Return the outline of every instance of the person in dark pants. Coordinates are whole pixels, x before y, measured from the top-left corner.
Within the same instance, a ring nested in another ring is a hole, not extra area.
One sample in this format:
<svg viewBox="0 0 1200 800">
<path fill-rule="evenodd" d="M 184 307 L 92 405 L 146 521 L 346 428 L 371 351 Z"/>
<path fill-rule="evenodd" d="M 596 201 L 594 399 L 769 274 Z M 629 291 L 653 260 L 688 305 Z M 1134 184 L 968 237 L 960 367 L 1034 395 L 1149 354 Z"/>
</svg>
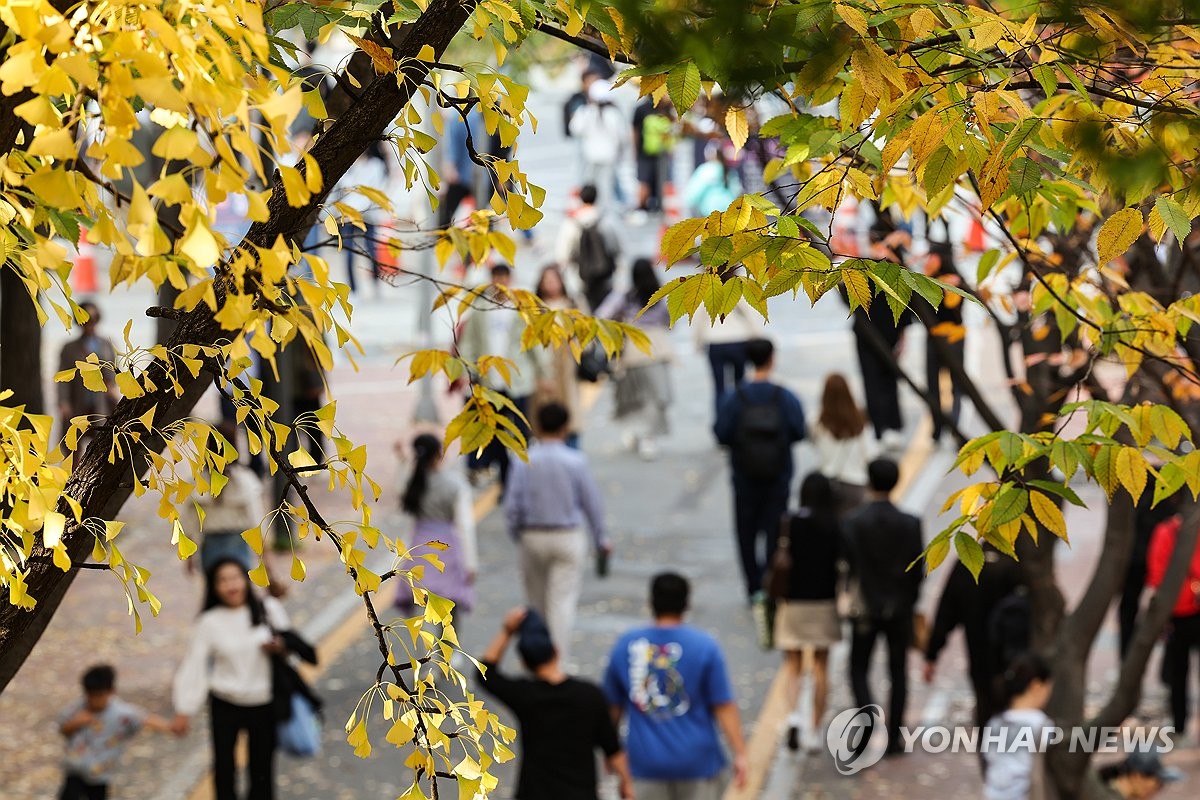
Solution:
<svg viewBox="0 0 1200 800">
<path fill-rule="evenodd" d="M 175 727 L 183 731 L 205 702 L 209 703 L 214 766 L 213 773 L 216 800 L 236 800 L 235 743 L 240 732 L 245 731 L 248 739 L 248 800 L 274 800 L 274 765 L 279 717 L 273 699 L 271 655 L 288 651 L 282 634 L 291 628 L 283 606 L 271 596 L 260 599 L 253 590 L 244 565 L 232 558 L 219 560 L 207 576 L 206 600 L 174 682 Z M 315 653 L 308 653 L 308 660 L 315 660 Z"/>
<path fill-rule="evenodd" d="M 950 370 L 942 354 L 944 350 L 959 365 L 963 364 L 964 350 L 962 300 L 960 296 L 946 291 L 940 306 L 928 308 L 936 325 L 929 330 L 926 341 L 926 389 L 937 410 L 933 415 L 932 437 L 935 442 L 941 439 L 944 426 L 948 423 L 957 424 L 961 411 L 963 393 L 957 384 L 951 379 L 952 397 L 950 408 L 944 407 L 941 390 L 941 375 L 943 370 Z M 952 246 L 947 242 L 931 241 L 924 266 L 925 274 L 949 285 L 961 285 L 961 278 L 954 264 Z"/>
<path fill-rule="evenodd" d="M 1122 659 L 1126 653 L 1132 640 L 1144 590 L 1147 582 L 1147 561 L 1150 542 L 1155 529 L 1177 513 L 1177 495 L 1165 498 L 1155 506 L 1153 492 L 1143 492 L 1134 511 L 1134 541 L 1123 587 L 1118 603 L 1119 645 Z"/>
<path fill-rule="evenodd" d="M 467 141 L 469 136 L 477 152 L 483 149 L 485 144 L 479 137 L 481 119 L 478 111 L 472 110 L 464 119 L 457 109 L 450 109 L 446 115 L 445 132 L 442 139 L 442 155 L 441 176 L 444 193 L 438 208 L 438 228 L 445 228 L 451 225 L 459 207 L 465 199 L 474 195 L 476 190 L 478 165 L 472 160 Z"/>
<path fill-rule="evenodd" d="M 1200 598 L 1196 589 L 1200 584 L 1200 546 L 1193 551 L 1187 577 L 1177 596 L 1172 612 L 1170 632 L 1164 656 L 1168 670 L 1172 716 L 1176 736 L 1186 737 L 1191 708 L 1190 697 L 1191 662 L 1194 653 L 1200 649 Z M 1182 519 L 1177 515 L 1159 525 L 1154 531 L 1150 543 L 1147 561 L 1147 585 L 1155 589 L 1161 585 L 1170 560 L 1175 550 Z"/>
<path fill-rule="evenodd" d="M 878 295 L 869 312 L 859 307 L 854 310 L 852 330 L 863 379 L 867 409 L 877 440 L 885 440 L 887 446 L 897 445 L 903 426 L 899 396 L 898 376 L 893 357 L 901 349 L 904 329 L 911 321 L 911 311 L 906 309 L 897 320 L 883 296 Z M 900 241 L 906 234 L 875 225 L 870 232 L 872 258 L 900 263 L 903 250 Z"/>
<path fill-rule="evenodd" d="M 1002 601 L 1025 583 L 1018 563 L 989 545 L 984 545 L 985 563 L 977 581 L 961 561 L 954 566 L 939 600 L 925 655 L 924 679 L 927 684 L 933 680 L 937 659 L 952 632 L 961 625 L 966 639 L 969 674 L 975 698 L 975 724 L 980 727 L 1001 710 L 995 695 L 996 678 L 1004 671 L 999 665 L 999 658 L 989 634 L 994 611 Z"/>
<path fill-rule="evenodd" d="M 921 565 L 908 566 L 919 557 L 923 548 L 920 520 L 903 512 L 890 502 L 889 495 L 900 479 L 898 465 L 890 459 L 877 459 L 868 465 L 869 490 L 867 503 L 845 521 L 846 552 L 851 574 L 861 588 L 865 613 L 853 621 L 850 661 L 850 676 L 856 704 L 866 706 L 873 702 L 868 680 L 870 662 L 876 641 L 881 635 L 886 639 L 891 687 L 886 719 L 889 755 L 904 752 L 900 732 L 907 699 L 907 653 L 912 637 L 912 617 L 924 571 Z"/>
<path fill-rule="evenodd" d="M 757 339 L 746 344 L 746 356 L 752 367 L 751 377 L 722 401 L 714 428 L 717 441 L 730 449 L 738 549 L 748 596 L 753 600 L 760 592 L 767 561 L 774 552 L 794 470 L 791 446 L 805 437 L 805 422 L 801 402 L 791 391 L 770 381 L 774 363 L 774 347 L 769 340 Z M 758 546 L 764 538 L 766 546 L 765 551 Z"/>
</svg>

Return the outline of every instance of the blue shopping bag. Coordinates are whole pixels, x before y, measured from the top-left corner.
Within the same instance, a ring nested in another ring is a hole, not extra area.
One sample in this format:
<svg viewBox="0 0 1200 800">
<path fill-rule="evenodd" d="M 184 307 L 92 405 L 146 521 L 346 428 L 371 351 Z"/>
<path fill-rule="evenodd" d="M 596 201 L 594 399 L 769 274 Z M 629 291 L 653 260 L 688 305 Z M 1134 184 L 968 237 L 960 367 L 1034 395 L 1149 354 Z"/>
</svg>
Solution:
<svg viewBox="0 0 1200 800">
<path fill-rule="evenodd" d="M 291 717 L 278 725 L 278 746 L 284 752 L 297 757 L 308 758 L 316 756 L 320 751 L 321 738 L 320 721 L 311 702 L 301 692 L 293 692 L 291 696 Z"/>
</svg>

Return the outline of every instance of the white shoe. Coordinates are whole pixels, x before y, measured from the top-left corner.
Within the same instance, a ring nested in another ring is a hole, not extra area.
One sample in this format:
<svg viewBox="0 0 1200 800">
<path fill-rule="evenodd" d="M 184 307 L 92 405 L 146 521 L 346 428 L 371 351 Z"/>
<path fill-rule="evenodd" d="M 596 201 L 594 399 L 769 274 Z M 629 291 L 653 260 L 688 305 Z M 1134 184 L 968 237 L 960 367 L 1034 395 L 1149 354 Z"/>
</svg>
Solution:
<svg viewBox="0 0 1200 800">
<path fill-rule="evenodd" d="M 805 732 L 804 741 L 804 750 L 810 754 L 815 754 L 819 752 L 824 744 L 824 737 L 822 737 L 820 731 L 815 729 L 810 728 Z"/>
<path fill-rule="evenodd" d="M 888 429 L 883 432 L 880 442 L 883 449 L 887 451 L 900 452 L 904 450 L 909 439 L 900 430 Z"/>
<path fill-rule="evenodd" d="M 621 442 L 624 449 L 630 451 L 637 451 L 639 448 L 639 438 L 633 432 L 627 431 L 621 435 Z"/>
<path fill-rule="evenodd" d="M 638 441 L 637 450 L 640 457 L 646 461 L 651 461 L 656 459 L 658 455 L 658 447 L 655 441 L 650 438 L 643 438 Z"/>
</svg>

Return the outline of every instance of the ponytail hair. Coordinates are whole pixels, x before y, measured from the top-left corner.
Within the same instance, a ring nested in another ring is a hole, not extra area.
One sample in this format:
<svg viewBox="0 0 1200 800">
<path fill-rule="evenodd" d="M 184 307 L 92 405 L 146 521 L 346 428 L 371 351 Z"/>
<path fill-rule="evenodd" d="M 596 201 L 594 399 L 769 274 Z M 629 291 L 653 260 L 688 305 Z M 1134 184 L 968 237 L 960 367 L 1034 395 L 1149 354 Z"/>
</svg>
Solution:
<svg viewBox="0 0 1200 800">
<path fill-rule="evenodd" d="M 414 468 L 401 498 L 401 509 L 414 516 L 418 513 L 429 482 L 429 473 L 442 456 L 442 445 L 440 440 L 432 434 L 421 434 L 414 439 L 413 446 L 416 458 Z"/>
<path fill-rule="evenodd" d="M 1026 652 L 1014 658 L 1001 676 L 1001 692 L 1004 708 L 1010 709 L 1015 698 L 1027 691 L 1034 681 L 1048 681 L 1051 676 L 1051 669 L 1047 660 L 1034 652 Z"/>
</svg>

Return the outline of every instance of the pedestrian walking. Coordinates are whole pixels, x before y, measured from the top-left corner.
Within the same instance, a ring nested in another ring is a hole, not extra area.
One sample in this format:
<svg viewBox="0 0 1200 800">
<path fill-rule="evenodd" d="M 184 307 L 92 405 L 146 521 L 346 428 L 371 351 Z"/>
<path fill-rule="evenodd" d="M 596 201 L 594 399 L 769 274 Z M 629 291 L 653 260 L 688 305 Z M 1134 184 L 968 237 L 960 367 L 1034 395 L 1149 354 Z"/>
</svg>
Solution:
<svg viewBox="0 0 1200 800">
<path fill-rule="evenodd" d="M 1178 513 L 1178 495 L 1173 495 L 1155 502 L 1154 492 L 1143 492 L 1136 505 L 1134 513 L 1134 543 L 1120 597 L 1118 601 L 1119 653 L 1123 659 L 1132 641 L 1141 604 L 1141 599 L 1147 584 L 1147 565 L 1150 542 L 1156 527 Z"/>
<path fill-rule="evenodd" d="M 832 483 L 839 516 L 843 516 L 861 505 L 866 489 L 868 464 L 875 455 L 876 448 L 866 434 L 866 418 L 853 396 L 846 378 L 841 373 L 831 373 L 825 379 L 819 416 L 811 428 L 811 439 L 816 451 L 818 471 L 829 478 Z"/>
<path fill-rule="evenodd" d="M 442 195 L 438 208 L 438 228 L 446 228 L 454 222 L 458 209 L 467 198 L 473 198 L 476 192 L 478 166 L 472 158 L 468 140 L 478 149 L 483 147 L 484 143 L 480 136 L 482 119 L 477 109 L 473 109 L 464 117 L 455 107 L 445 112 L 445 128 L 441 143 L 441 158 L 440 177 L 442 184 Z"/>
<path fill-rule="evenodd" d="M 598 800 L 595 751 L 602 751 L 608 770 L 618 776 L 620 798 L 633 798 L 627 760 L 602 690 L 595 684 L 569 675 L 564 669 L 556 647 L 543 618 L 535 611 L 518 607 L 510 611 L 482 657 L 482 687 L 509 708 L 517 718 L 522 751 L 515 797 L 519 800 Z M 504 655 L 512 638 L 516 637 L 518 654 L 532 678 L 513 678 L 500 670 Z"/>
<path fill-rule="evenodd" d="M 1009 643 L 999 641 L 1001 606 L 1026 584 L 1018 562 L 1001 553 L 989 544 L 983 544 L 984 564 L 977 580 L 963 562 L 958 562 L 951 571 L 939 600 L 925 651 L 924 679 L 927 684 L 933 681 L 938 659 L 953 632 L 961 626 L 965 638 L 968 672 L 975 698 L 975 725 L 982 727 L 1000 708 L 996 691 L 997 681 L 1007 666 L 1004 662 Z M 1020 642 L 1021 649 L 1027 648 L 1027 642 Z"/>
<path fill-rule="evenodd" d="M 551 403 L 539 409 L 538 423 L 544 434 L 528 449 L 526 462 L 515 462 L 504 504 L 509 533 L 519 546 L 521 571 L 528 604 L 547 620 L 552 638 L 564 663 L 569 663 L 569 647 L 589 544 L 584 529 L 585 523 L 597 552 L 608 554 L 612 552 L 605 528 L 603 499 L 583 453 L 567 446 L 565 439 L 569 424 L 569 413 L 561 404 Z"/>
<path fill-rule="evenodd" d="M 116 352 L 111 340 L 98 333 L 98 326 L 102 319 L 101 311 L 95 302 L 85 301 L 79 305 L 88 317 L 80 323 L 81 332 L 79 336 L 67 342 L 60 351 L 59 371 L 75 369 L 77 362 L 83 362 L 93 355 L 98 359 L 105 388 L 103 392 L 93 392 L 85 386 L 82 376 L 77 373 L 72 380 L 57 383 L 57 390 L 59 415 L 64 433 L 69 429 L 72 417 L 88 416 L 93 424 L 99 421 L 95 417 L 107 417 L 115 407 L 120 398 L 115 381 L 115 372 L 112 366 L 116 360 Z"/>
<path fill-rule="evenodd" d="M 712 141 L 705 149 L 705 161 L 695 168 L 686 185 L 683 199 L 690 215 L 701 218 L 705 218 L 715 211 L 723 212 L 742 192 L 742 185 L 727 153 L 723 141 Z"/>
<path fill-rule="evenodd" d="M 947 424 L 957 425 L 961 412 L 963 393 L 950 368 L 951 363 L 963 367 L 965 340 L 961 295 L 946 291 L 941 303 L 936 307 L 929 306 L 929 313 L 935 324 L 928 332 L 926 340 L 926 390 L 930 395 L 933 423 L 932 437 L 935 443 L 939 441 Z M 960 286 L 962 281 L 954 262 L 953 248 L 949 242 L 930 241 L 928 254 L 924 263 L 924 274 L 952 286 Z M 947 409 L 943 396 L 941 378 L 943 371 L 949 372 L 951 403 Z"/>
<path fill-rule="evenodd" d="M 663 186 L 670 181 L 671 154 L 675 144 L 675 130 L 674 107 L 666 97 L 657 106 L 653 97 L 647 96 L 637 103 L 633 116 L 633 136 L 638 184 L 638 210 L 645 213 L 656 213 L 663 210 Z"/>
<path fill-rule="evenodd" d="M 797 708 L 806 650 L 812 650 L 812 718 L 805 737 L 805 750 L 816 752 L 825 740 L 820 734 L 828 697 L 828 658 L 831 647 L 841 639 L 841 626 L 835 603 L 839 560 L 843 557 L 842 534 L 838 521 L 832 481 L 817 471 L 806 476 L 801 485 L 798 511 L 785 517 L 791 566 L 784 595 L 777 599 L 774 634 L 775 647 L 783 652 L 787 687 L 785 697 L 790 710 L 787 744 L 790 750 L 798 750 L 803 723 Z"/>
<path fill-rule="evenodd" d="M 666 303 L 661 300 L 650 307 L 646 306 L 661 286 L 650 259 L 640 257 L 632 264 L 632 287 L 626 292 L 613 293 L 597 310 L 597 316 L 624 322 L 636 322 L 650 341 L 652 351 L 648 354 L 633 346 L 626 347 L 611 370 L 615 394 L 614 417 L 626 426 L 625 441 L 645 460 L 657 458 L 659 439 L 669 433 L 670 423 L 668 412 L 672 399 L 670 369 L 673 353 L 670 331 L 670 318 Z"/>
<path fill-rule="evenodd" d="M 579 195 L 581 206 L 563 222 L 556 245 L 557 260 L 570 270 L 580 286 L 589 309 L 594 313 L 611 292 L 621 250 L 619 237 L 602 213 L 597 203 L 597 189 L 593 184 L 582 186 Z"/>
<path fill-rule="evenodd" d="M 894 450 L 903 445 L 903 421 L 899 398 L 898 372 L 896 362 L 902 349 L 904 330 L 911 321 L 911 312 L 907 308 L 897 320 L 887 303 L 881 301 L 873 304 L 869 312 L 860 306 L 854 310 L 852 328 L 863 381 L 868 415 L 874 429 L 876 439 L 881 441 L 885 449 Z M 903 242 L 908 234 L 877 223 L 869 232 L 871 258 L 902 264 Z"/>
<path fill-rule="evenodd" d="M 539 384 L 532 403 L 532 419 L 536 421 L 538 409 L 550 402 L 559 402 L 567 409 L 570 419 L 570 426 L 567 438 L 568 446 L 577 447 L 584 417 L 580 396 L 579 365 L 576 361 L 568 343 L 546 348 L 543 361 L 544 377 Z M 543 269 L 535 290 L 537 295 L 550 311 L 556 312 L 578 308 L 576 302 L 568 293 L 563 273 L 557 265 L 551 264 Z M 534 435 L 542 435 L 535 425 Z"/>
<path fill-rule="evenodd" d="M 475 582 L 478 569 L 478 554 L 472 493 L 466 481 L 455 472 L 446 468 L 441 439 L 431 434 L 420 434 L 413 441 L 414 465 L 401 497 L 401 508 L 415 523 L 408 542 L 410 556 L 414 561 L 424 555 L 437 554 L 444 566 L 439 570 L 426 568 L 420 585 L 434 594 L 454 601 L 456 615 L 471 611 L 475 601 Z M 395 597 L 395 605 L 405 613 L 412 614 L 416 605 L 409 586 L 402 586 Z M 447 544 L 449 549 L 431 548 L 431 543 Z"/>
<path fill-rule="evenodd" d="M 746 347 L 750 341 L 763 337 L 765 320 L 742 300 L 721 320 L 715 322 L 701 305 L 692 324 L 697 345 L 707 356 L 713 381 L 714 393 L 714 413 L 719 412 L 721 404 L 730 392 L 736 390 L 743 382 L 747 360 Z"/>
<path fill-rule="evenodd" d="M 865 610 L 853 623 L 850 658 L 850 674 L 856 705 L 865 706 L 873 703 L 868 677 L 871 657 L 877 638 L 882 635 L 886 641 L 890 682 L 890 695 L 886 720 L 889 754 L 903 753 L 900 732 L 907 700 L 907 653 L 913 637 L 913 614 L 924 572 L 919 565 L 908 568 L 922 554 L 923 544 L 920 519 L 900 511 L 888 498 L 900 479 L 898 465 L 890 459 L 876 459 L 868 465 L 869 490 L 866 504 L 845 521 L 848 562 L 851 574 L 860 586 Z"/>
<path fill-rule="evenodd" d="M 587 103 L 573 114 L 570 123 L 570 134 L 579 140 L 583 171 L 583 183 L 593 185 L 597 191 L 597 205 L 604 213 L 615 211 L 620 196 L 618 167 L 626 157 L 628 121 L 613 102 L 613 86 L 609 81 L 596 79 L 588 86 Z"/>
<path fill-rule="evenodd" d="M 1176 737 L 1187 738 L 1191 712 L 1190 686 L 1193 654 L 1200 649 L 1200 594 L 1196 589 L 1200 584 L 1200 545 L 1193 552 L 1187 577 L 1177 596 L 1171 613 L 1170 628 L 1164 655 L 1169 683 L 1171 711 Z M 1183 517 L 1177 515 L 1162 523 L 1155 529 L 1150 543 L 1147 561 L 1147 585 L 1156 589 L 1161 585 L 1176 544 Z"/>
<path fill-rule="evenodd" d="M 63 761 L 64 781 L 58 800 L 106 800 L 113 776 L 113 772 L 130 741 L 143 729 L 163 733 L 180 734 L 183 729 L 116 696 L 114 668 L 107 665 L 95 665 L 82 675 L 83 698 L 73 703 L 60 714 L 58 727 L 67 744 Z"/>
<path fill-rule="evenodd" d="M 683 576 L 669 572 L 656 575 L 651 582 L 649 595 L 654 624 L 629 630 L 614 643 L 602 683 L 614 719 L 627 718 L 626 748 L 637 800 L 715 800 L 719 797 L 726 760 L 720 739 L 721 734 L 732 752 L 733 783 L 739 788 L 744 786 L 747 773 L 746 753 L 737 706 L 722 649 L 711 635 L 685 623 L 691 587 Z"/>
<path fill-rule="evenodd" d="M 296 636 L 283 636 L 291 627 L 282 605 L 273 597 L 258 598 L 242 565 L 235 559 L 219 560 L 207 576 L 207 591 L 203 610 L 194 628 L 186 654 L 176 674 L 174 684 L 175 726 L 182 731 L 207 700 L 209 707 L 213 757 L 213 778 L 216 800 L 236 800 L 235 746 L 240 733 L 245 732 L 248 740 L 248 800 L 273 800 L 275 791 L 274 768 L 279 718 L 272 687 L 272 656 L 287 654 L 287 642 L 301 643 Z M 297 654 L 315 663 L 315 652 L 306 647 L 297 650 Z"/>
<path fill-rule="evenodd" d="M 527 419 L 531 399 L 538 384 L 543 378 L 543 366 L 536 352 L 523 346 L 522 339 L 524 328 L 520 315 L 512 305 L 508 291 L 512 281 L 511 268 L 503 263 L 491 267 L 491 286 L 464 318 L 457 351 L 473 371 L 479 358 L 488 355 L 501 356 L 513 363 L 508 380 L 494 370 L 473 377 L 487 387 L 507 397 L 520 413 L 504 408 L 502 412 L 527 439 L 530 431 Z M 494 466 L 498 468 L 500 486 L 503 493 L 507 485 L 510 461 L 509 450 L 497 439 L 493 439 L 483 450 L 482 454 L 472 453 L 468 455 L 468 470 L 477 474 Z"/>
<path fill-rule="evenodd" d="M 248 571 L 255 566 L 256 555 L 242 535 L 245 531 L 259 528 L 267 513 L 264 487 L 262 481 L 239 457 L 225 465 L 223 472 L 225 482 L 219 494 L 205 493 L 196 497 L 196 503 L 203 512 L 199 545 L 199 567 L 205 576 L 220 560 L 235 559 Z M 217 431 L 232 444 L 237 441 L 237 425 L 231 421 L 223 421 L 217 425 Z M 221 453 L 221 445 L 217 437 L 211 437 L 210 450 Z M 187 562 L 189 570 L 194 570 L 197 561 L 190 558 Z M 276 586 L 276 582 L 271 580 L 271 587 Z"/>
<path fill-rule="evenodd" d="M 379 190 L 388 185 L 388 165 L 379 149 L 368 149 L 355 160 L 334 189 L 331 201 L 340 203 L 356 212 L 360 217 L 360 222 L 345 218 L 339 221 L 340 246 L 345 255 L 348 284 L 352 293 L 357 291 L 357 264 L 360 256 L 366 259 L 372 282 L 376 287 L 380 278 L 380 264 L 376 255 L 377 249 L 376 233 L 387 220 L 385 211 L 368 196 L 356 189 L 360 187 Z"/>
<path fill-rule="evenodd" d="M 793 393 L 770 380 L 774 365 L 774 346 L 768 339 L 756 339 L 747 344 L 746 351 L 752 370 L 749 379 L 726 398 L 719 411 L 714 429 L 717 441 L 729 449 L 734 499 L 736 538 L 747 594 L 752 602 L 760 596 L 767 560 L 775 549 L 780 520 L 786 510 L 793 471 L 792 445 L 805 437 L 805 421 L 801 403 Z M 765 550 L 759 549 L 765 539 Z"/>
<path fill-rule="evenodd" d="M 1015 661 L 1003 674 L 1004 710 L 988 722 L 986 740 L 1004 743 L 985 750 L 984 800 L 1045 800 L 1049 796 L 1043 755 L 1038 746 L 1043 741 L 1043 731 L 1054 723 L 1043 709 L 1048 701 L 1052 685 L 1049 664 L 1037 654 L 1027 653 Z"/>
</svg>

